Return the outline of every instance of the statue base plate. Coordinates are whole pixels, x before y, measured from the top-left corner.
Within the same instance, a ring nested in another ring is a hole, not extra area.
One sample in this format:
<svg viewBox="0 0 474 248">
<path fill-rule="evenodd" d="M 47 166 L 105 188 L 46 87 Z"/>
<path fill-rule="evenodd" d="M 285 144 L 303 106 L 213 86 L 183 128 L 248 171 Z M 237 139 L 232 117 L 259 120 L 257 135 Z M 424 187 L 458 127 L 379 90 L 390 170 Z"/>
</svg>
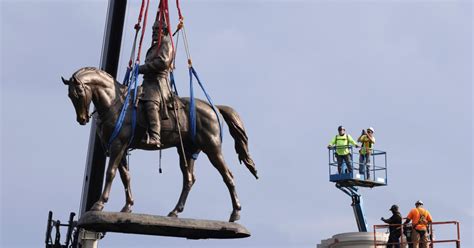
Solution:
<svg viewBox="0 0 474 248">
<path fill-rule="evenodd" d="M 190 239 L 229 239 L 249 237 L 251 234 L 246 228 L 236 223 L 220 221 L 177 218 L 142 214 L 114 212 L 92 211 L 88 211 L 78 220 L 78 227 L 83 228 L 87 230 L 99 232 L 113 232 L 164 236 L 179 237 Z"/>
</svg>

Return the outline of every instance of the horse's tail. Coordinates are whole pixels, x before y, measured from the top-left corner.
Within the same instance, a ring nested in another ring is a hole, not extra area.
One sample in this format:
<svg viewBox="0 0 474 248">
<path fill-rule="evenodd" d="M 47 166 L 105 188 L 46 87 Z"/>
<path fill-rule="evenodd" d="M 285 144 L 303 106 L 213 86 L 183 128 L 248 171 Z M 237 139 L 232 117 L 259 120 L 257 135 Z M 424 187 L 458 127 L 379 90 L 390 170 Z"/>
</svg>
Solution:
<svg viewBox="0 0 474 248">
<path fill-rule="evenodd" d="M 254 175 L 256 179 L 258 179 L 257 170 L 256 170 L 254 162 L 250 156 L 248 149 L 248 138 L 245 131 L 243 124 L 239 116 L 235 110 L 228 106 L 218 105 L 217 107 L 222 115 L 225 121 L 229 127 L 230 135 L 234 138 L 235 144 L 235 149 L 238 155 L 240 163 L 244 162 L 249 171 Z"/>
</svg>

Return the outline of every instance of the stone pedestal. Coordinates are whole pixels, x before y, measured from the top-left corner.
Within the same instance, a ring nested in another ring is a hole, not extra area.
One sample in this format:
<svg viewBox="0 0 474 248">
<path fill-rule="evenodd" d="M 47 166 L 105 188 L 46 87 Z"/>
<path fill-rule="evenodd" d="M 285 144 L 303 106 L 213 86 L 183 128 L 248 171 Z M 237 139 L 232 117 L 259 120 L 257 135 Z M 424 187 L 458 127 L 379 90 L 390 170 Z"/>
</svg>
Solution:
<svg viewBox="0 0 474 248">
<path fill-rule="evenodd" d="M 221 221 L 204 220 L 180 218 L 175 218 L 143 214 L 112 212 L 108 212 L 88 211 L 78 220 L 78 227 L 87 230 L 97 232 L 113 232 L 152 235 L 178 237 L 193 239 L 229 239 L 249 237 L 251 234 L 246 228 L 236 223 L 225 222 Z"/>
<path fill-rule="evenodd" d="M 317 244 L 317 248 L 370 248 L 374 247 L 374 232 L 350 232 L 348 233 L 335 234 L 332 238 L 326 239 L 321 241 L 321 244 Z M 377 232 L 376 235 L 377 244 L 383 244 L 387 242 L 388 238 L 388 234 Z M 383 247 L 382 245 L 377 247 Z"/>
</svg>

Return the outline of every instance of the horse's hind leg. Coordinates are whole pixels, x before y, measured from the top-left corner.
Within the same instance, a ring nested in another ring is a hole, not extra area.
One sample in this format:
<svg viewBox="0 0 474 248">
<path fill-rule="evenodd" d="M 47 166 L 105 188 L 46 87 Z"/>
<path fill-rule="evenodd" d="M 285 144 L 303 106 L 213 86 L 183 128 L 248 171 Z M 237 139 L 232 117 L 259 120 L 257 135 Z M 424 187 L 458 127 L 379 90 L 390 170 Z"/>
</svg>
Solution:
<svg viewBox="0 0 474 248">
<path fill-rule="evenodd" d="M 184 209 L 185 204 L 189 193 L 195 181 L 194 168 L 194 159 L 191 158 L 191 155 L 186 155 L 181 152 L 178 147 L 178 152 L 180 159 L 180 165 L 181 171 L 183 175 L 183 180 L 182 191 L 177 204 L 173 210 L 167 215 L 170 217 L 178 217 L 178 213 L 181 213 Z"/>
<path fill-rule="evenodd" d="M 240 213 L 241 207 L 236 191 L 232 173 L 228 168 L 223 157 L 220 147 L 217 151 L 207 152 L 206 153 L 209 159 L 214 166 L 219 172 L 223 178 L 224 181 L 229 191 L 232 201 L 233 211 L 230 217 L 229 222 L 233 222 L 240 219 Z"/>
<path fill-rule="evenodd" d="M 122 182 L 124 186 L 125 192 L 126 203 L 124 207 L 122 208 L 121 212 L 125 212 L 129 213 L 132 212 L 131 206 L 132 207 L 134 203 L 130 186 L 130 175 L 126 158 L 126 156 L 124 155 L 121 162 L 119 166 L 119 171 Z"/>
</svg>

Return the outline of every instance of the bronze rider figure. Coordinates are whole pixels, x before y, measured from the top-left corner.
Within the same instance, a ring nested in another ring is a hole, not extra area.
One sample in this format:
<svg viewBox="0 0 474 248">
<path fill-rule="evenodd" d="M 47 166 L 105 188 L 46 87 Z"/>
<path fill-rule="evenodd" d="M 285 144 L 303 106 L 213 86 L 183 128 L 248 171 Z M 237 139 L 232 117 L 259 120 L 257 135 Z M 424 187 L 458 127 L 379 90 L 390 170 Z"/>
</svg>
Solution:
<svg viewBox="0 0 474 248">
<path fill-rule="evenodd" d="M 152 45 L 148 50 L 146 56 L 145 63 L 139 66 L 139 74 L 143 74 L 142 94 L 139 97 L 143 104 L 149 126 L 148 127 L 148 134 L 143 141 L 147 146 L 154 147 L 161 147 L 160 133 L 161 129 L 160 116 L 162 115 L 167 119 L 166 104 L 171 96 L 169 84 L 169 75 L 171 68 L 173 57 L 171 39 L 165 22 L 162 22 L 161 40 L 159 43 L 160 29 L 160 22 L 156 20 L 153 26 L 152 41 Z"/>
</svg>

